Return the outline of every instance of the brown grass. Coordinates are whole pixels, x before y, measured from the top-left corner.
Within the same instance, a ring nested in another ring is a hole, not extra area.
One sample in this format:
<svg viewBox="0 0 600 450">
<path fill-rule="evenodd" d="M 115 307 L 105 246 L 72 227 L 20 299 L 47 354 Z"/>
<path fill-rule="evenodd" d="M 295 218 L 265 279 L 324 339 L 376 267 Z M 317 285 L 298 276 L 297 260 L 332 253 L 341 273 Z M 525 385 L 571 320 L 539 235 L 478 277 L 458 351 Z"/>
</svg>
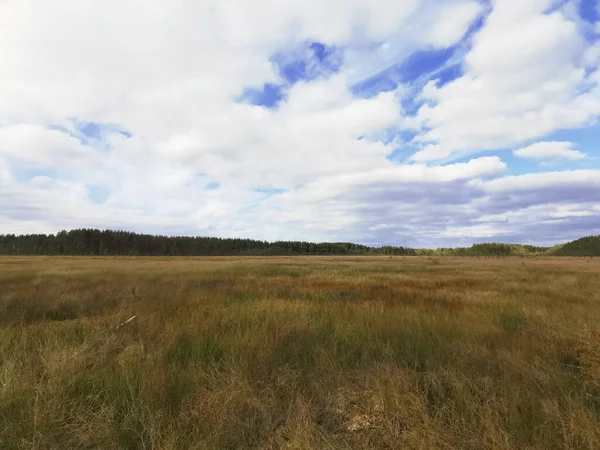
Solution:
<svg viewBox="0 0 600 450">
<path fill-rule="evenodd" d="M 524 449 L 600 448 L 600 260 L 546 258 L 532 259 L 388 258 L 124 258 L 17 257 L 0 259 L 0 449 L 395 449 L 399 448 Z M 114 328 L 133 315 L 136 319 L 118 329 Z"/>
</svg>

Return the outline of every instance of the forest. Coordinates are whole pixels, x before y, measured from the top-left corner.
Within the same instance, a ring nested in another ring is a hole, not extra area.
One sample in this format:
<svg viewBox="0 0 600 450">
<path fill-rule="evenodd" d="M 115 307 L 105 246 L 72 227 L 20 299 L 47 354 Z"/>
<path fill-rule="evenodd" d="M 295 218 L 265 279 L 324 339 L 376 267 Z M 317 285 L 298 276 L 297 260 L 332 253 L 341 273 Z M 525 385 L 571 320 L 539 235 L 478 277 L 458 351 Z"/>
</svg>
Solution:
<svg viewBox="0 0 600 450">
<path fill-rule="evenodd" d="M 76 229 L 68 231 L 63 230 L 55 234 L 0 235 L 0 255 L 71 255 L 94 256 L 282 256 L 319 255 L 326 256 L 363 255 L 374 256 L 378 255 L 401 256 L 478 256 L 489 257 L 538 255 L 543 254 L 559 256 L 600 256 L 600 236 L 592 236 L 552 247 L 541 247 L 529 245 L 497 243 L 487 243 L 475 244 L 470 247 L 427 249 L 416 249 L 399 246 L 388 246 L 374 247 L 346 242 L 318 243 L 299 241 L 285 241 L 269 242 L 257 240 L 208 237 L 170 236 L 153 235 L 122 231 L 91 229 Z"/>
</svg>

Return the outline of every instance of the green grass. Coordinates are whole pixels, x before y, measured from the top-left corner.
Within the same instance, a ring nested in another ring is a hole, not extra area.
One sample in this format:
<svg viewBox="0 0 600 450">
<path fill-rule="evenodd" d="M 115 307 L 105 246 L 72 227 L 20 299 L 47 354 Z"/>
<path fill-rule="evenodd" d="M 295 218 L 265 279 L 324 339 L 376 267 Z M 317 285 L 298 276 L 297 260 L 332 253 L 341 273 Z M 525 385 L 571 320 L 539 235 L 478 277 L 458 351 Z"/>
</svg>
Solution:
<svg viewBox="0 0 600 450">
<path fill-rule="evenodd" d="M 0 258 L 0 449 L 394 449 L 398 448 L 535 449 L 600 448 L 600 261 L 562 258 L 519 259 L 377 258 L 14 258 Z M 117 329 L 118 325 L 135 315 L 136 319 Z"/>
</svg>

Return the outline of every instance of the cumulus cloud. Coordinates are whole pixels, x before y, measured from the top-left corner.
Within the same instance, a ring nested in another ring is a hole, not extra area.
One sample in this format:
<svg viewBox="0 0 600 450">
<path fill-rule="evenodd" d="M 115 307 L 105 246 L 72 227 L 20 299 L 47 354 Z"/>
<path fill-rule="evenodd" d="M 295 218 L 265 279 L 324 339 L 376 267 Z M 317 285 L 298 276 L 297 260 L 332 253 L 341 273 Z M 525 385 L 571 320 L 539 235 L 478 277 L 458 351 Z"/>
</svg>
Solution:
<svg viewBox="0 0 600 450">
<path fill-rule="evenodd" d="M 449 43 L 457 42 L 462 37 L 469 26 L 482 12 L 483 8 L 482 4 L 473 0 L 472 2 L 456 3 L 449 2 L 438 8 L 434 11 L 438 18 L 429 32 L 424 34 L 426 40 L 434 46 L 442 48 L 447 47 Z"/>
<path fill-rule="evenodd" d="M 515 156 L 542 161 L 570 161 L 584 155 L 576 138 L 558 142 L 548 136 L 560 129 L 589 126 L 600 112 L 598 43 L 585 38 L 578 22 L 548 1 L 495 0 L 489 7 L 471 0 L 450 0 L 440 7 L 434 0 L 412 0 L 392 5 L 389 0 L 187 1 L 150 0 L 141 9 L 138 2 L 109 0 L 93 6 L 79 1 L 4 0 L 0 8 L 0 232 L 47 232 L 83 226 L 108 227 L 171 234 L 196 234 L 276 239 L 347 240 L 376 244 L 427 245 L 458 244 L 474 239 L 551 241 L 598 229 L 598 170 L 525 174 L 516 178 L 501 154 L 477 154 L 499 148 L 517 148 Z M 461 65 L 457 78 L 412 85 L 399 75 L 400 85 L 363 95 L 355 87 L 416 54 L 449 53 Z M 409 128 L 417 134 L 412 140 L 400 133 Z M 480 30 L 473 24 L 486 13 Z M 423 104 L 415 113 L 408 103 Z"/>
<path fill-rule="evenodd" d="M 81 163 L 92 165 L 99 159 L 92 148 L 82 145 L 81 141 L 63 132 L 29 124 L 17 124 L 0 128 L 0 154 L 10 158 L 39 164 L 46 166 L 52 166 L 56 164 L 67 164 L 75 166 Z"/>
<path fill-rule="evenodd" d="M 573 149 L 573 143 L 569 142 L 548 141 L 546 142 L 539 142 L 523 148 L 518 149 L 513 151 L 513 154 L 519 157 L 529 159 L 540 161 L 571 160 L 577 160 L 584 159 L 586 155 L 582 152 Z"/>
<path fill-rule="evenodd" d="M 589 66 L 594 55 L 584 53 L 588 44 L 581 34 L 575 21 L 570 20 L 560 9 L 547 13 L 553 3 L 549 1 L 523 2 L 508 0 L 498 0 L 480 32 L 475 35 L 472 46 L 463 63 L 464 75 L 439 88 L 433 80 L 422 90 L 421 98 L 426 101 L 417 114 L 423 130 L 415 140 L 423 147 L 411 157 L 416 161 L 430 161 L 443 160 L 458 154 L 471 153 L 517 145 L 528 140 L 540 138 L 559 129 L 578 127 L 586 124 L 600 113 L 600 93 L 597 76 L 597 61 L 592 70 Z"/>
<path fill-rule="evenodd" d="M 509 176 L 488 181 L 483 183 L 477 180 L 472 181 L 472 185 L 483 185 L 488 192 L 503 192 L 530 191 L 539 192 L 540 190 L 553 189 L 560 187 L 564 189 L 575 186 L 581 186 L 587 189 L 593 189 L 600 186 L 600 171 L 596 170 L 573 170 L 571 171 L 561 171 L 537 173 L 533 173 L 515 176 Z"/>
</svg>

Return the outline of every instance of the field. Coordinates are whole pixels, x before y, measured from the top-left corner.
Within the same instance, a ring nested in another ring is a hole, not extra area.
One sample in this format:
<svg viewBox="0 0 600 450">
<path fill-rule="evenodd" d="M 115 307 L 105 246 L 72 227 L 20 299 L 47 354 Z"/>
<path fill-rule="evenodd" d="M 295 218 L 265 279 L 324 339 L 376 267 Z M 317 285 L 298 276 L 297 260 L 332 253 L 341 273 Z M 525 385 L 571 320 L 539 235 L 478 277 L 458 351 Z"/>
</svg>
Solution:
<svg viewBox="0 0 600 450">
<path fill-rule="evenodd" d="M 0 257 L 0 449 L 435 449 L 600 449 L 600 260 L 561 258 L 476 259 L 400 257 L 388 258 L 126 258 Z"/>
</svg>

